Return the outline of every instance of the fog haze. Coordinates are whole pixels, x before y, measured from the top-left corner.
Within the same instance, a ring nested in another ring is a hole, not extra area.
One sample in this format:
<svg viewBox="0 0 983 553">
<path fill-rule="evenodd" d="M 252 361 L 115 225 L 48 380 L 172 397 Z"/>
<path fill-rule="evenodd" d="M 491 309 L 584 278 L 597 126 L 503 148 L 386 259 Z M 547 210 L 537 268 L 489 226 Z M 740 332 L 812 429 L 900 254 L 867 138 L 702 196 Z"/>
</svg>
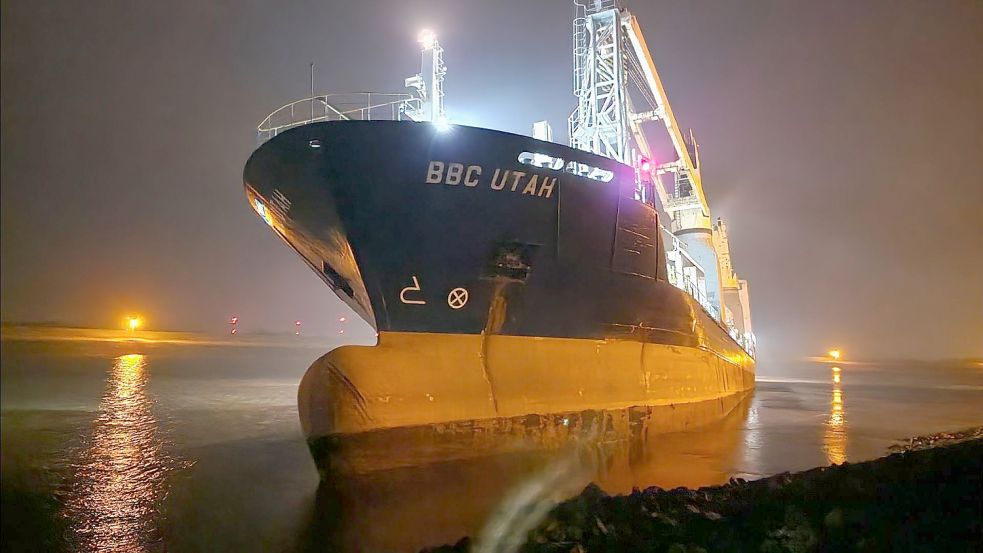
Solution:
<svg viewBox="0 0 983 553">
<path fill-rule="evenodd" d="M 5 320 L 116 327 L 126 313 L 141 313 L 153 328 L 225 332 L 227 317 L 237 314 L 243 331 L 289 332 L 295 319 L 304 320 L 306 333 L 335 334 L 338 316 L 354 317 L 310 269 L 248 209 L 241 183 L 242 166 L 256 144 L 255 125 L 275 107 L 309 94 L 309 62 L 317 65 L 317 91 L 401 91 L 402 80 L 420 70 L 416 31 L 433 28 L 445 49 L 448 116 L 455 122 L 529 134 L 533 120 L 549 119 L 559 142 L 565 140 L 566 118 L 572 108 L 571 1 L 246 2 L 2 2 L 2 316 Z M 858 357 L 983 357 L 983 242 L 983 3 L 951 0 L 943 2 L 866 1 L 626 2 L 642 26 L 680 124 L 694 129 L 701 146 L 704 183 L 714 214 L 727 220 L 735 268 L 750 284 L 753 319 L 762 357 L 779 359 L 818 354 L 833 344 Z M 365 326 L 351 329 L 353 339 L 368 340 L 372 332 Z"/>
</svg>

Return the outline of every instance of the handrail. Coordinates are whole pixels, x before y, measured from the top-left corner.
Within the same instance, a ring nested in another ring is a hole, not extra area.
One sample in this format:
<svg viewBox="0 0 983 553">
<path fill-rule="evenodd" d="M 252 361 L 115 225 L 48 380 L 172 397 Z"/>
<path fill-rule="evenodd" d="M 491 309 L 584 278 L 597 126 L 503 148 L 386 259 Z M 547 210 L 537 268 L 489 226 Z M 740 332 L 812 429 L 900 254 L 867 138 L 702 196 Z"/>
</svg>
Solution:
<svg viewBox="0 0 983 553">
<path fill-rule="evenodd" d="M 753 335 L 744 333 L 724 320 L 719 310 L 710 302 L 705 294 L 701 292 L 697 282 L 683 273 L 680 267 L 679 276 L 670 253 L 678 253 L 678 258 L 685 258 L 686 262 L 696 268 L 697 274 L 704 275 L 704 268 L 686 252 L 686 244 L 668 229 L 660 224 L 660 228 L 664 235 L 664 244 L 668 240 L 666 260 L 668 272 L 667 276 L 670 283 L 693 297 L 706 311 L 710 316 L 724 327 L 732 337 L 751 357 L 755 357 L 755 340 Z"/>
<path fill-rule="evenodd" d="M 413 114 L 421 112 L 422 100 L 418 97 L 404 93 L 355 92 L 357 93 L 335 93 L 323 94 L 305 98 L 285 104 L 272 112 L 257 125 L 257 137 L 262 141 L 272 138 L 287 129 L 315 122 L 338 120 L 391 120 L 414 119 Z"/>
</svg>

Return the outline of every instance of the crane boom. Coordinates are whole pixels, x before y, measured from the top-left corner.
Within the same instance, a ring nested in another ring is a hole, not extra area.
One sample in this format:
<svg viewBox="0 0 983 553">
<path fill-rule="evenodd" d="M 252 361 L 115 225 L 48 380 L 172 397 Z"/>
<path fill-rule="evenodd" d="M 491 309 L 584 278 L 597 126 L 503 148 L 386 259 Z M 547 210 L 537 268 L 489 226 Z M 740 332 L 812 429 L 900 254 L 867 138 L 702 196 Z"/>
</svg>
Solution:
<svg viewBox="0 0 983 553">
<path fill-rule="evenodd" d="M 596 0 L 590 2 L 574 1 L 581 13 L 574 21 L 574 91 L 579 103 L 569 119 L 569 138 L 572 146 L 599 154 L 638 167 L 642 158 L 651 161 L 654 157 L 643 127 L 644 122 L 661 120 L 676 153 L 676 159 L 659 164 L 654 175 L 640 175 L 640 181 L 651 178 L 660 184 L 655 187 L 662 205 L 673 221 L 673 229 L 677 231 L 692 228 L 711 228 L 710 210 L 704 193 L 698 160 L 690 152 L 683 134 L 676 120 L 663 85 L 637 20 L 630 12 L 618 6 L 615 0 Z M 636 93 L 651 109 L 638 113 L 634 108 L 629 83 L 634 83 Z M 675 189 L 669 193 L 658 176 L 671 172 L 675 180 Z"/>
<path fill-rule="evenodd" d="M 705 217 L 709 218 L 710 212 L 702 186 L 701 176 L 699 168 L 691 157 L 670 105 L 664 88 L 636 18 L 631 13 L 626 13 L 623 18 L 623 22 L 628 40 L 639 61 L 649 89 L 657 104 L 654 115 L 663 122 L 669 135 L 678 158 L 676 170 L 686 171 L 689 175 L 692 186 L 693 195 L 697 197 Z M 633 124 L 633 130 L 637 140 L 642 135 L 638 143 L 648 145 L 641 132 L 640 126 Z"/>
</svg>

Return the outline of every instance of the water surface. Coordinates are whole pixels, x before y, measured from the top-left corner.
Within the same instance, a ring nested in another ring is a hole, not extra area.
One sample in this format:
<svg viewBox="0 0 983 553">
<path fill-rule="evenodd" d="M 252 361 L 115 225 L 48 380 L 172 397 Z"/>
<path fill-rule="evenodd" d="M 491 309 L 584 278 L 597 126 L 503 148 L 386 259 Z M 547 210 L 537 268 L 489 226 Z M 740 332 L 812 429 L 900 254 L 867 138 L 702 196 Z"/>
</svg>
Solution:
<svg viewBox="0 0 983 553">
<path fill-rule="evenodd" d="M 326 549 L 410 551 L 463 537 L 518 532 L 537 505 L 547 506 L 594 481 L 613 494 L 656 485 L 663 487 L 717 485 L 734 476 L 753 478 L 783 471 L 878 457 L 899 438 L 983 424 L 983 370 L 974 366 L 901 364 L 873 365 L 805 363 L 784 367 L 760 367 L 757 390 L 744 399 L 694 408 L 534 417 L 508 421 L 481 421 L 366 436 L 346 444 L 339 455 L 341 470 L 322 485 L 299 428 L 296 410 L 296 386 L 307 367 L 329 348 L 308 340 L 205 341 L 181 336 L 143 342 L 112 337 L 55 340 L 42 336 L 2 341 L 2 473 L 5 546 L 24 538 L 55 548 L 89 551 L 309 551 Z"/>
</svg>

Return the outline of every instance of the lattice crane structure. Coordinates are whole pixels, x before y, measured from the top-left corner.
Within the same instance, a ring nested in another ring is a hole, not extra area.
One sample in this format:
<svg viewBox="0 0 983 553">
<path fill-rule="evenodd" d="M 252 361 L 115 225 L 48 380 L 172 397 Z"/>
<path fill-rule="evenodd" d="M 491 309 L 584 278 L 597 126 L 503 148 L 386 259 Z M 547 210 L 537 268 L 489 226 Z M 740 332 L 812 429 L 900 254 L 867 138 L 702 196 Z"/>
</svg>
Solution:
<svg viewBox="0 0 983 553">
<path fill-rule="evenodd" d="M 635 167 L 639 198 L 655 202 L 649 196 L 654 188 L 662 211 L 669 216 L 670 243 L 681 244 L 686 254 L 669 255 L 671 274 L 682 275 L 675 283 L 684 288 L 697 288 L 696 296 L 705 295 L 704 304 L 717 319 L 739 329 L 741 334 L 750 334 L 749 307 L 724 300 L 747 295 L 747 282 L 738 280 L 731 270 L 725 228 L 714 224 L 703 188 L 697 144 L 692 133 L 684 134 L 676 120 L 657 69 L 636 18 L 615 0 L 575 0 L 577 13 L 573 23 L 574 91 L 578 105 L 568 119 L 568 134 L 571 146 L 605 156 Z M 656 162 L 646 134 L 656 122 L 667 132 L 677 159 Z M 681 266 L 686 258 L 696 262 L 701 272 L 698 283 L 685 282 L 686 268 Z M 719 256 L 726 249 L 726 274 L 722 274 Z M 743 287 L 743 294 L 733 294 L 728 288 L 734 283 Z"/>
</svg>

